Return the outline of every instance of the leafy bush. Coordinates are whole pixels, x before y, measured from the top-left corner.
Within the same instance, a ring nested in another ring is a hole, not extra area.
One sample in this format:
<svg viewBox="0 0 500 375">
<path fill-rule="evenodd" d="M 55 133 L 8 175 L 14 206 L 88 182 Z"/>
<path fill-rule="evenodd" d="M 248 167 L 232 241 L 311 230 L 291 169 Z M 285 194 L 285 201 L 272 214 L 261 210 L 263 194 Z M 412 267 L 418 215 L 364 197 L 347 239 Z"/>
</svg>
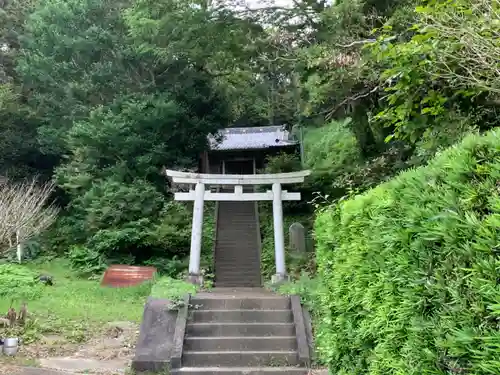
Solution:
<svg viewBox="0 0 500 375">
<path fill-rule="evenodd" d="M 193 295 L 197 292 L 197 286 L 193 284 L 180 280 L 169 277 L 160 277 L 155 283 L 152 288 L 151 293 L 151 297 L 166 299 L 176 302 L 180 301 L 185 294 L 189 293 Z"/>
<path fill-rule="evenodd" d="M 16 301 L 22 300 L 29 301 L 40 297 L 43 289 L 37 278 L 37 274 L 31 270 L 23 266 L 10 264 L 0 264 L 0 298 L 7 298 Z"/>
<path fill-rule="evenodd" d="M 102 272 L 106 269 L 106 265 L 105 261 L 104 256 L 97 251 L 88 248 L 83 246 L 73 245 L 67 253 L 69 260 L 72 269 L 76 270 L 79 274 L 86 275 L 90 275 Z"/>
<path fill-rule="evenodd" d="M 500 303 L 499 275 L 500 259 L 500 131 L 496 130 L 484 136 L 469 136 L 460 144 L 445 151 L 427 166 L 406 172 L 366 193 L 323 210 L 316 220 L 318 267 L 328 293 L 319 295 L 318 305 L 323 311 L 317 336 L 319 351 L 334 374 L 498 374 L 500 367 Z"/>
<path fill-rule="evenodd" d="M 348 126 L 351 120 L 347 119 L 342 122 L 333 121 L 319 128 L 308 129 L 305 135 L 304 140 L 305 160 L 306 166 L 317 172 L 322 171 L 335 171 L 347 164 L 356 164 L 360 159 L 360 150 L 356 138 Z"/>
<path fill-rule="evenodd" d="M 155 267 L 160 275 L 171 277 L 175 277 L 184 270 L 188 268 L 188 263 L 187 259 L 183 260 L 180 259 L 175 255 L 170 259 L 163 257 L 153 257 L 143 262 L 144 265 L 149 266 Z"/>
<path fill-rule="evenodd" d="M 301 163 L 299 157 L 295 154 L 291 154 L 283 152 L 275 156 L 270 156 L 266 158 L 265 173 L 284 173 L 300 171 L 302 168 Z"/>
</svg>

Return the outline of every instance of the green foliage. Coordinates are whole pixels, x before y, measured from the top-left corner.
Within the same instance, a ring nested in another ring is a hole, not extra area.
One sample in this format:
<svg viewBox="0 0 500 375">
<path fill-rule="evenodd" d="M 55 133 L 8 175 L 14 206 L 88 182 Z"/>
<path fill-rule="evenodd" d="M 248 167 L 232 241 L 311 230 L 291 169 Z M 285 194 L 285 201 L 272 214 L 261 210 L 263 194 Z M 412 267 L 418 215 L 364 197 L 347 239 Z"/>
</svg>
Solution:
<svg viewBox="0 0 500 375">
<path fill-rule="evenodd" d="M 76 271 L 81 275 L 91 275 L 103 272 L 107 268 L 105 262 L 104 255 L 96 251 L 82 246 L 74 245 L 69 249 L 67 255 L 72 269 Z"/>
<path fill-rule="evenodd" d="M 25 98 L 29 107 L 35 110 L 39 127 L 34 138 L 44 153 L 52 155 L 58 162 L 55 177 L 67 204 L 65 215 L 59 221 L 48 244 L 62 253 L 71 249 L 73 264 L 81 269 L 100 269 L 100 263 L 118 259 L 141 263 L 160 255 L 184 257 L 190 237 L 185 210 L 169 205 L 165 187 L 165 177 L 159 174 L 164 165 L 178 167 L 192 166 L 207 145 L 207 136 L 226 124 L 229 109 L 223 93 L 209 73 L 199 69 L 191 60 L 159 60 L 162 45 L 151 45 L 148 51 L 144 50 L 144 36 L 134 21 L 144 17 L 140 3 L 117 0 L 73 0 L 68 2 L 45 0 L 38 3 L 28 18 L 22 40 L 22 53 L 16 61 L 20 77 L 34 93 Z M 179 7 L 168 25 L 171 35 L 181 25 L 186 31 L 212 27 L 218 24 L 185 23 L 184 18 L 188 16 L 187 9 Z M 165 0 L 159 7 L 171 2 Z"/>
<path fill-rule="evenodd" d="M 260 228 L 262 241 L 261 258 L 261 270 L 264 280 L 269 280 L 276 272 L 274 240 L 273 221 L 272 213 L 267 210 L 260 208 Z M 293 276 L 298 276 L 304 271 L 314 272 L 315 268 L 315 260 L 311 253 L 312 249 L 308 249 L 307 253 L 303 255 L 297 254 L 286 244 L 285 252 L 286 258 L 286 262 L 289 274 Z M 284 218 L 284 226 L 287 239 L 288 229 L 292 223 L 298 222 L 303 224 L 307 232 L 312 224 L 312 216 L 305 214 L 297 215 L 287 214 Z"/>
<path fill-rule="evenodd" d="M 307 131 L 304 138 L 305 160 L 306 166 L 318 172 L 325 172 L 323 171 L 333 172 L 343 167 L 348 164 L 356 164 L 360 159 L 360 153 L 356 138 L 348 127 L 352 120 L 348 118 L 343 121 L 333 121 L 322 127 L 309 129 Z"/>
<path fill-rule="evenodd" d="M 172 303 L 177 304 L 181 301 L 185 294 L 195 295 L 197 291 L 197 286 L 193 284 L 183 281 L 168 277 L 160 277 L 155 283 L 152 288 L 151 293 L 151 297 L 170 300 Z"/>
<path fill-rule="evenodd" d="M 38 298 L 42 295 L 43 287 L 38 280 L 38 274 L 23 266 L 10 264 L 0 264 L 0 295 L 1 299 L 7 299 L 10 301 L 22 302 L 23 301 L 30 301 Z"/>
<path fill-rule="evenodd" d="M 175 277 L 182 273 L 188 266 L 188 259 L 183 260 L 179 259 L 177 255 L 175 255 L 171 258 L 161 257 L 159 256 L 150 258 L 142 263 L 145 265 L 155 267 L 160 275 L 165 276 L 171 277 Z"/>
<path fill-rule="evenodd" d="M 493 56 L 500 56 L 500 46 L 497 41 L 500 37 L 500 24 L 490 21 L 499 15 L 490 1 L 479 1 L 461 0 L 449 2 L 436 0 L 430 0 L 415 8 L 418 18 L 409 31 L 412 35 L 408 40 L 396 39 L 391 25 L 387 25 L 382 29 L 377 41 L 369 46 L 373 62 L 380 65 L 382 72 L 379 77 L 379 83 L 387 95 L 384 96 L 385 106 L 376 114 L 375 119 L 394 129 L 390 137 L 409 138 L 413 144 L 423 135 L 427 137 L 438 129 L 445 131 L 452 125 L 458 114 L 466 118 L 462 113 L 464 106 L 473 114 L 473 107 L 482 102 L 481 93 L 497 96 L 500 91 L 500 78 L 498 74 L 498 59 Z M 451 144 L 457 137 L 451 137 L 447 144 Z M 450 119 L 450 113 L 455 117 Z"/>
<path fill-rule="evenodd" d="M 342 374 L 362 373 L 371 374 L 438 374 L 463 372 L 481 375 L 498 373 L 500 336 L 498 328 L 500 292 L 498 288 L 500 208 L 500 132 L 492 131 L 483 136 L 471 135 L 460 144 L 445 151 L 427 166 L 408 171 L 364 194 L 322 210 L 315 223 L 319 272 L 328 292 L 319 296 L 318 306 L 322 307 L 321 330 L 317 331 L 318 349 L 333 373 Z"/>
<path fill-rule="evenodd" d="M 301 164 L 299 157 L 295 154 L 292 154 L 283 152 L 275 156 L 271 156 L 266 159 L 266 163 L 264 173 L 284 173 L 300 171 L 302 169 Z"/>
<path fill-rule="evenodd" d="M 50 335 L 59 336 L 63 340 L 73 344 L 87 340 L 89 336 L 101 335 L 103 331 L 110 328 L 105 326 L 108 322 L 125 321 L 140 323 L 144 309 L 144 302 L 151 291 L 152 283 L 147 282 L 140 285 L 124 288 L 114 288 L 102 287 L 99 280 L 94 279 L 90 280 L 81 278 L 72 271 L 67 261 L 60 258 L 53 258 L 49 260 L 41 259 L 37 264 L 31 263 L 24 267 L 16 266 L 24 273 L 29 273 L 34 275 L 45 274 L 53 276 L 55 281 L 53 286 L 48 287 L 38 286 L 44 290 L 40 296 L 34 299 L 26 299 L 29 314 L 28 319 L 24 325 L 17 325 L 13 328 L 1 333 L 21 338 L 26 345 Z M 5 314 L 10 306 L 12 298 L 10 292 L 5 295 L 0 296 L 0 313 Z M 12 306 L 18 311 L 22 302 L 21 298 Z M 2 278 L 0 286 L 5 285 Z"/>
<path fill-rule="evenodd" d="M 320 278 L 304 271 L 296 280 L 282 284 L 277 287 L 276 292 L 285 295 L 299 295 L 303 305 L 310 313 L 313 325 L 313 336 L 315 336 L 322 328 L 320 323 L 321 319 L 322 305 L 321 307 L 320 302 L 324 296 L 328 294 L 328 292 Z M 316 365 L 323 365 L 323 358 L 317 355 L 316 351 L 312 354 L 314 355 L 313 360 Z"/>
</svg>

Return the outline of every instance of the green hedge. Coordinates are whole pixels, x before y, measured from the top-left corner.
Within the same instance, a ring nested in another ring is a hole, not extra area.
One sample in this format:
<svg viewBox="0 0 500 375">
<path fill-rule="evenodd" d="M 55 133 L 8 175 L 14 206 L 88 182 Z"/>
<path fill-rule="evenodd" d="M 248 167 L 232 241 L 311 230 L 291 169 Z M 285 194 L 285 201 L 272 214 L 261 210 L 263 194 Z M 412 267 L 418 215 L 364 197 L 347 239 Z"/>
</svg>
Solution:
<svg viewBox="0 0 500 375">
<path fill-rule="evenodd" d="M 460 144 L 447 150 L 433 160 L 428 166 L 408 171 L 368 192 L 320 212 L 315 223 L 319 271 L 328 291 L 319 296 L 318 306 L 324 307 L 317 338 L 320 353 L 335 375 L 442 374 L 500 374 L 500 130 L 481 136 L 469 136 Z"/>
</svg>

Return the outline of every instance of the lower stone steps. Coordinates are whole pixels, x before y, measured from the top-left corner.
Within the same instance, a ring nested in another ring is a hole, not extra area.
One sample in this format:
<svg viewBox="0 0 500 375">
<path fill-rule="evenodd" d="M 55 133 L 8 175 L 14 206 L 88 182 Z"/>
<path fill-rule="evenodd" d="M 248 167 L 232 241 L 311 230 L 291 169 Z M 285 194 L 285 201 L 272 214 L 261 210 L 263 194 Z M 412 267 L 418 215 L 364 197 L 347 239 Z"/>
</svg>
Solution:
<svg viewBox="0 0 500 375">
<path fill-rule="evenodd" d="M 301 334 L 303 327 L 298 320 L 297 298 L 278 296 L 260 289 L 256 292 L 234 289 L 216 288 L 217 292 L 192 298 L 186 316 L 182 354 L 179 361 L 175 361 L 173 374 L 184 374 L 255 375 L 260 374 L 279 375 L 307 375 L 309 361 L 304 351 L 305 334 Z"/>
<path fill-rule="evenodd" d="M 290 336 L 295 334 L 295 328 L 293 323 L 188 323 L 186 327 L 186 334 L 189 336 L 205 336 L 210 337 L 233 336 L 275 336 Z"/>
<path fill-rule="evenodd" d="M 191 312 L 192 321 L 201 323 L 206 322 L 234 323 L 241 322 L 249 323 L 258 322 L 274 323 L 287 322 L 291 322 L 293 318 L 291 310 L 259 310 L 255 309 L 251 310 L 244 310 L 199 310 Z"/>
<path fill-rule="evenodd" d="M 237 298 L 233 297 L 224 299 L 216 298 L 205 298 L 193 297 L 190 303 L 198 310 L 217 310 L 224 309 L 233 310 L 242 309 L 251 310 L 272 309 L 283 310 L 290 309 L 290 303 L 289 298 L 278 297 L 254 298 Z"/>
<path fill-rule="evenodd" d="M 234 367 L 245 366 L 249 367 L 272 366 L 294 366 L 299 365 L 296 351 L 285 351 L 281 350 L 279 351 L 184 351 L 182 361 L 183 366 L 190 367 Z"/>
<path fill-rule="evenodd" d="M 175 370 L 171 370 L 171 374 L 201 375 L 262 375 L 260 374 L 269 375 L 308 375 L 308 370 L 303 368 L 293 367 L 240 367 L 242 368 L 234 367 L 227 367 L 229 368 L 221 367 L 205 368 L 189 367 L 185 367 Z"/>
<path fill-rule="evenodd" d="M 188 351 L 240 351 L 242 350 L 259 351 L 267 350 L 271 351 L 286 350 L 293 351 L 296 347 L 296 336 L 259 336 L 250 337 L 246 336 L 239 337 L 237 336 L 229 336 L 227 337 L 186 337 L 184 344 L 184 349 Z"/>
<path fill-rule="evenodd" d="M 196 367 L 184 367 L 175 370 L 171 370 L 171 374 L 188 375 L 307 375 L 309 370 L 297 367 L 211 367 L 202 368 Z"/>
</svg>

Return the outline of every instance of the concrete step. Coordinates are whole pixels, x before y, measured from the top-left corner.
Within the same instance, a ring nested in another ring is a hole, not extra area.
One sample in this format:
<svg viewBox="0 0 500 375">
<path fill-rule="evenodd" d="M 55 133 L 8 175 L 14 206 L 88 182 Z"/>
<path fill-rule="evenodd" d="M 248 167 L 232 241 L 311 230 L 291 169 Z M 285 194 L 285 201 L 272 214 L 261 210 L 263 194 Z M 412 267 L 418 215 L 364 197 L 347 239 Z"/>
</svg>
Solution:
<svg viewBox="0 0 500 375">
<path fill-rule="evenodd" d="M 274 309 L 281 310 L 285 310 L 290 309 L 290 299 L 287 297 L 280 297 L 272 298 L 274 297 L 262 298 L 231 298 L 233 299 L 223 298 L 219 299 L 215 298 L 203 298 L 193 297 L 191 300 L 191 304 L 197 306 L 196 310 L 223 310 L 221 309 L 236 310 L 238 309 L 243 310 L 247 309 L 250 310 Z"/>
<path fill-rule="evenodd" d="M 251 271 L 255 269 L 260 269 L 260 263 L 253 259 L 235 259 L 237 258 L 232 259 L 221 255 L 216 259 L 215 264 L 216 267 L 229 267 L 227 268 L 233 267 L 236 265 L 239 267 L 236 269 L 232 268 L 231 270 L 235 273 L 243 271 Z"/>
<path fill-rule="evenodd" d="M 255 217 L 253 213 L 237 213 L 225 212 L 225 216 L 220 219 L 219 218 L 219 223 L 232 223 L 234 219 L 235 220 L 237 224 L 242 223 L 251 223 L 255 224 Z"/>
<path fill-rule="evenodd" d="M 238 267 L 238 263 L 234 262 L 233 264 L 227 264 L 221 265 L 219 264 L 215 264 L 216 269 L 224 269 L 225 272 L 223 276 L 219 275 L 219 279 L 226 277 L 224 276 L 229 276 L 233 277 L 235 275 L 241 275 L 242 277 L 257 276 L 261 277 L 260 273 L 256 272 L 261 269 L 258 264 L 252 265 L 254 266 L 248 265 L 244 267 Z M 234 268 L 237 267 L 237 270 Z"/>
<path fill-rule="evenodd" d="M 235 247 L 241 251 L 241 252 L 233 255 L 239 255 L 243 257 L 249 257 L 254 254 L 252 253 L 257 251 L 257 245 L 258 241 L 256 235 L 249 237 L 244 237 L 236 233 L 233 238 L 222 238 L 217 241 L 216 246 L 216 250 L 225 249 L 230 249 Z M 242 249 L 246 249 L 251 253 L 244 252 L 243 253 Z"/>
<path fill-rule="evenodd" d="M 283 337 L 279 336 L 257 337 L 246 337 L 230 336 L 228 337 L 187 337 L 184 342 L 184 350 L 191 351 L 243 351 L 247 350 L 254 351 L 293 351 L 297 349 L 296 336 L 287 336 Z"/>
<path fill-rule="evenodd" d="M 246 280 L 240 281 L 242 280 L 238 281 L 234 281 L 236 282 L 231 281 L 227 281 L 219 282 L 215 281 L 215 286 L 220 287 L 258 287 L 262 286 L 262 282 L 259 280 L 260 281 L 254 280 Z"/>
<path fill-rule="evenodd" d="M 257 273 L 258 270 L 260 270 L 260 266 L 258 264 L 250 265 L 248 264 L 243 267 L 235 261 L 234 263 L 230 264 L 230 263 L 222 265 L 217 263 L 214 265 L 218 269 L 224 269 L 225 272 L 224 275 L 219 275 L 219 278 L 226 276 L 226 273 L 231 276 L 236 275 L 246 276 L 245 277 L 258 275 L 260 278 L 260 273 Z"/>
<path fill-rule="evenodd" d="M 295 351 L 208 351 L 183 351 L 182 365 L 188 367 L 223 367 L 228 366 L 241 367 L 246 366 L 250 367 L 269 366 L 295 366 L 299 364 L 297 352 Z"/>
<path fill-rule="evenodd" d="M 306 368 L 296 367 L 207 367 L 203 368 L 193 367 L 184 367 L 175 370 L 171 370 L 170 374 L 189 375 L 306 375 L 310 372 Z"/>
<path fill-rule="evenodd" d="M 292 310 L 198 310 L 190 311 L 191 321 L 199 323 L 211 322 L 226 323 L 233 323 L 242 322 L 249 323 L 254 322 L 277 323 L 293 322 Z"/>
<path fill-rule="evenodd" d="M 245 284 L 250 283 L 255 286 L 256 283 L 258 287 L 261 283 L 261 278 L 256 275 L 252 276 L 244 276 L 236 277 L 226 276 L 218 278 L 216 278 L 215 282 L 219 284 L 235 284 L 233 285 L 238 286 L 245 287 L 244 283 Z M 220 268 L 219 271 L 221 271 Z"/>
<path fill-rule="evenodd" d="M 230 254 L 230 251 L 234 251 L 225 249 L 217 249 L 216 254 L 215 265 L 222 266 L 233 266 L 236 264 L 239 266 L 238 269 L 252 269 L 256 267 L 260 268 L 260 263 L 258 260 L 258 252 L 254 250 L 249 250 L 247 251 L 253 254 L 244 257 L 240 257 Z M 227 253 L 224 252 L 227 250 Z"/>
<path fill-rule="evenodd" d="M 239 279 L 243 281 L 245 280 L 252 279 L 261 280 L 262 276 L 258 272 L 258 267 L 250 272 L 245 269 L 235 274 L 230 267 L 216 267 L 216 273 L 218 270 L 220 275 L 221 271 L 226 271 L 222 275 L 216 278 L 218 281 L 229 280 L 234 281 Z M 228 271 L 231 269 L 231 272 Z"/>
<path fill-rule="evenodd" d="M 295 328 L 293 323 L 188 323 L 186 329 L 186 335 L 191 336 L 213 337 L 242 336 L 295 336 Z"/>
</svg>

